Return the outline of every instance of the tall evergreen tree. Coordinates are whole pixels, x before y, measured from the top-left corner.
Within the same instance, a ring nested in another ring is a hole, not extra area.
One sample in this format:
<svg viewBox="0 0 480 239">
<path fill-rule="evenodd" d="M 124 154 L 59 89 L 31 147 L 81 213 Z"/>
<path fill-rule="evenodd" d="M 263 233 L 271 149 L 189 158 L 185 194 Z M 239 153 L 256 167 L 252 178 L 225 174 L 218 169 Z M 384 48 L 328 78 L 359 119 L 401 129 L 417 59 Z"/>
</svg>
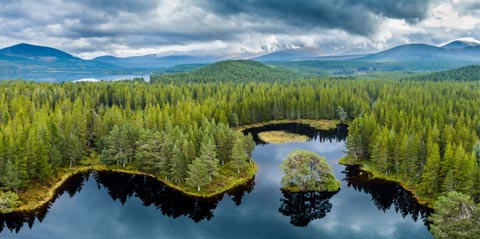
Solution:
<svg viewBox="0 0 480 239">
<path fill-rule="evenodd" d="M 442 183 L 441 178 L 441 171 L 439 145 L 431 141 L 430 140 L 427 147 L 427 159 L 426 163 L 422 177 L 422 186 L 424 194 L 430 197 L 434 197 L 436 195 L 440 192 Z"/>
<path fill-rule="evenodd" d="M 237 137 L 234 142 L 233 146 L 231 159 L 230 166 L 231 169 L 236 170 L 238 174 L 239 174 L 249 166 L 248 161 L 248 156 L 245 149 L 245 141 L 243 137 Z"/>
<path fill-rule="evenodd" d="M 200 192 L 202 187 L 203 187 L 209 184 L 209 175 L 207 165 L 200 157 L 194 160 L 188 167 L 188 173 L 187 184 L 191 187 L 196 187 L 198 192 Z"/>
</svg>

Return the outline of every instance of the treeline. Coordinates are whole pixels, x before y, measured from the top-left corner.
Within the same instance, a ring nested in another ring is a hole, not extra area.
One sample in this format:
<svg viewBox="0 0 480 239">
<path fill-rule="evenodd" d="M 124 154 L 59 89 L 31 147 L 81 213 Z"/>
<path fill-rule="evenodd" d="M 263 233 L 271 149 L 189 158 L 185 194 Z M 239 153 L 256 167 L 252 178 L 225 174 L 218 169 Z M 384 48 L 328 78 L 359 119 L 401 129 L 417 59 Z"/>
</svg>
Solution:
<svg viewBox="0 0 480 239">
<path fill-rule="evenodd" d="M 424 197 L 433 199 L 452 191 L 457 191 L 471 196 L 476 202 L 480 202 L 480 143 L 478 142 L 480 133 L 480 117 L 478 113 L 480 102 L 480 92 L 478 83 L 462 83 L 446 82 L 440 83 L 418 82 L 397 82 L 384 87 L 379 93 L 378 97 L 372 98 L 372 106 L 371 111 L 356 118 L 350 125 L 347 146 L 349 150 L 349 155 L 354 161 L 366 163 L 378 173 L 398 180 L 407 184 Z"/>
<path fill-rule="evenodd" d="M 456 68 L 468 65 L 468 62 L 462 62 L 458 61 L 454 62 L 448 61 L 393 61 L 391 62 L 387 61 L 383 62 L 365 61 L 360 58 L 359 59 L 331 60 L 294 61 L 276 62 L 271 62 L 272 65 L 285 68 L 294 71 L 306 74 L 338 76 L 354 76 L 354 75 L 362 77 L 369 76 L 373 76 L 377 74 L 381 74 L 386 78 L 396 77 L 395 75 L 405 76 L 406 73 L 411 72 L 423 72 L 427 71 L 431 72 L 438 71 L 442 71 L 446 69 Z"/>
<path fill-rule="evenodd" d="M 406 80 L 429 81 L 476 81 L 480 80 L 480 65 L 472 65 L 459 68 L 438 72 L 416 76 L 406 78 Z"/>
<path fill-rule="evenodd" d="M 370 92 L 376 91 L 379 84 L 372 82 L 364 82 L 354 85 L 346 81 L 307 81 L 277 84 L 235 84 L 231 83 L 215 84 L 149 84 L 141 82 L 68 83 L 56 84 L 10 81 L 0 82 L 0 187 L 4 190 L 23 191 L 35 183 L 46 184 L 63 169 L 83 163 L 93 155 L 99 154 L 104 162 L 116 165 L 132 167 L 151 173 L 175 183 L 183 184 L 196 189 L 217 183 L 222 173 L 243 174 L 249 154 L 253 149 L 251 140 L 235 132 L 231 127 L 277 119 L 319 118 L 336 119 L 338 106 L 344 107 L 345 113 L 353 117 L 369 109 Z"/>
</svg>

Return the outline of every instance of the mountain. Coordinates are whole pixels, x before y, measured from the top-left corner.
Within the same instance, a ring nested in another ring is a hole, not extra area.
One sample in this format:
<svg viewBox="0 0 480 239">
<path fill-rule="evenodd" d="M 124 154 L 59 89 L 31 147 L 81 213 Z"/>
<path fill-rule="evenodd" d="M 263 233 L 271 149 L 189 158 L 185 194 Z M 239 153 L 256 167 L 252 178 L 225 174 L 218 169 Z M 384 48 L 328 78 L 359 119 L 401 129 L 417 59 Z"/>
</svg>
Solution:
<svg viewBox="0 0 480 239">
<path fill-rule="evenodd" d="M 293 61 L 312 60 L 319 56 L 320 55 L 316 54 L 316 50 L 308 48 L 304 48 L 300 49 L 291 49 L 279 51 L 271 53 L 254 58 L 253 59 L 253 60 L 262 62 L 277 61 Z"/>
<path fill-rule="evenodd" d="M 5 79 L 16 78 L 21 75 L 44 74 L 73 73 L 96 73 L 100 72 L 105 73 L 126 73 L 123 69 L 117 66 L 106 63 L 96 62 L 81 59 L 73 56 L 63 51 L 53 48 L 23 43 L 1 49 L 0 50 L 0 79 Z"/>
<path fill-rule="evenodd" d="M 480 46 L 480 41 L 477 40 L 472 38 L 463 38 L 456 40 L 449 43 L 443 46 L 442 47 L 442 48 L 452 50 L 465 49 L 463 48 L 471 47 Z"/>
<path fill-rule="evenodd" d="M 345 55 L 319 56 L 315 50 L 307 48 L 283 50 L 267 54 L 253 59 L 262 62 L 275 62 L 298 61 L 342 61 L 357 60 L 371 62 L 390 62 L 429 61 L 451 61 L 480 62 L 480 41 L 470 38 L 461 38 L 440 47 L 424 44 L 407 44 L 398 46 L 387 50 L 372 54 Z"/>
<path fill-rule="evenodd" d="M 201 83 L 210 82 L 248 82 L 252 81 L 261 82 L 284 81 L 298 79 L 304 75 L 286 69 L 282 67 L 277 67 L 251 60 L 229 60 L 215 63 L 186 73 L 168 74 L 155 75 L 151 77 L 151 82 L 175 83 L 182 82 L 203 82 Z"/>
<path fill-rule="evenodd" d="M 370 54 L 353 54 L 351 55 L 339 55 L 323 56 L 314 58 L 313 60 L 326 61 L 334 61 L 345 60 L 349 60 L 358 59 L 359 58 L 368 56 Z"/>
<path fill-rule="evenodd" d="M 214 57 L 208 56 L 199 56 L 179 55 L 163 56 L 159 56 L 152 54 L 154 55 L 137 56 L 121 58 L 112 56 L 104 56 L 98 57 L 93 59 L 93 61 L 107 63 L 111 64 L 125 68 L 160 68 L 171 67 L 176 65 L 187 64 L 212 63 L 217 61 L 218 59 Z"/>
<path fill-rule="evenodd" d="M 426 74 L 411 77 L 407 78 L 408 80 L 429 81 L 444 81 L 448 80 L 455 81 L 480 81 L 480 65 L 471 65 L 459 68 L 443 71 Z"/>
<path fill-rule="evenodd" d="M 81 60 L 65 52 L 58 50 L 54 48 L 41 46 L 32 45 L 23 43 L 6 48 L 0 49 L 0 57 L 3 57 L 3 59 L 9 59 L 20 58 L 32 60 L 50 61 L 65 60 Z"/>
<path fill-rule="evenodd" d="M 425 44 L 406 44 L 364 57 L 357 59 L 364 61 L 376 61 L 374 62 L 389 61 L 395 62 L 404 61 L 453 61 L 476 62 L 480 61 L 480 56 L 478 50 L 480 46 L 473 46 L 456 49 L 447 49 L 442 47 L 438 47 Z"/>
</svg>

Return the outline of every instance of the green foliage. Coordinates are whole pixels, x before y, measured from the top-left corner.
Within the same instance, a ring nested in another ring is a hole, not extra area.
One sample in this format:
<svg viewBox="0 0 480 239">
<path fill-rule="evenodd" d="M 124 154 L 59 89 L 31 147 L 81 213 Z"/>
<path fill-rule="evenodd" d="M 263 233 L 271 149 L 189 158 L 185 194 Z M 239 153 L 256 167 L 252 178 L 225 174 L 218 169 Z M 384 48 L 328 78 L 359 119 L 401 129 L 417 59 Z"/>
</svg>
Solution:
<svg viewBox="0 0 480 239">
<path fill-rule="evenodd" d="M 371 111 L 356 118 L 350 123 L 347 145 L 349 156 L 354 163 L 366 163 L 375 171 L 381 175 L 398 180 L 414 189 L 416 193 L 430 200 L 434 200 L 439 196 L 451 191 L 458 191 L 472 196 L 475 201 L 480 201 L 479 192 L 476 188 L 479 183 L 477 179 L 479 164 L 475 156 L 477 151 L 475 145 L 479 136 L 476 128 L 479 122 L 478 109 L 480 93 L 477 82 L 464 83 L 448 82 L 420 82 L 404 81 L 385 85 L 376 93 L 371 93 Z"/>
<path fill-rule="evenodd" d="M 322 191 L 335 192 L 339 190 L 340 186 L 340 182 L 334 177 L 332 168 L 326 161 L 324 157 L 322 157 L 315 153 L 301 150 L 295 150 L 288 155 L 286 159 L 282 162 L 281 167 L 284 173 L 284 177 L 282 179 L 282 184 L 285 189 L 295 191 Z"/>
<path fill-rule="evenodd" d="M 21 183 L 21 181 L 17 167 L 10 159 L 6 163 L 3 175 L 1 179 L 0 180 L 2 184 L 3 184 L 5 189 L 10 190 L 16 190 L 20 187 Z"/>
<path fill-rule="evenodd" d="M 435 212 L 428 219 L 433 223 L 431 226 L 431 230 L 435 237 L 441 239 L 475 239 L 480 237 L 480 207 L 473 202 L 469 196 L 464 194 L 453 191 L 444 196 L 442 196 L 435 202 L 434 207 Z"/>
<path fill-rule="evenodd" d="M 470 195 L 475 202 L 480 202 L 480 165 L 479 154 L 480 117 L 478 113 L 480 102 L 480 82 L 458 82 L 450 81 L 433 82 L 379 79 L 328 79 L 308 78 L 274 67 L 252 62 L 227 62 L 184 75 L 162 75 L 156 84 L 133 82 L 65 83 L 55 84 L 14 81 L 0 82 L 0 188 L 7 190 L 25 190 L 34 182 L 46 182 L 65 167 L 78 165 L 90 152 L 101 153 L 103 162 L 139 169 L 175 183 L 205 190 L 219 184 L 223 171 L 234 172 L 238 178 L 246 171 L 254 144 L 250 136 L 245 137 L 229 127 L 283 119 L 351 119 L 347 144 L 350 158 L 356 163 L 367 163 L 376 171 L 411 186 L 418 194 L 433 200 L 451 191 L 457 191 Z M 217 165 L 220 176 L 216 177 L 215 167 L 207 167 L 206 177 L 202 166 L 209 158 L 211 165 Z"/>
<path fill-rule="evenodd" d="M 20 205 L 19 197 L 17 193 L 9 191 L 4 192 L 0 191 L 0 213 L 9 213 L 11 212 Z"/>
<path fill-rule="evenodd" d="M 249 165 L 248 164 L 248 159 L 249 153 L 251 148 L 247 142 L 251 138 L 244 138 L 243 136 L 237 135 L 236 139 L 235 137 L 235 142 L 232 149 L 230 168 L 234 170 L 239 174 L 247 169 Z"/>
<path fill-rule="evenodd" d="M 410 72 L 437 71 L 469 65 L 472 62 L 448 61 L 367 61 L 363 61 L 360 59 L 355 59 L 353 60 L 330 60 L 300 61 L 272 62 L 271 64 L 276 66 L 283 67 L 288 69 L 306 74 L 343 76 L 355 76 L 379 78 L 406 78 L 404 77 L 413 73 Z"/>
<path fill-rule="evenodd" d="M 242 83 L 247 82 L 265 82 L 286 81 L 290 81 L 298 79 L 302 77 L 302 75 L 288 70 L 281 67 L 277 67 L 266 65 L 262 63 L 250 60 L 231 60 L 229 61 L 222 61 L 186 73 L 168 74 L 152 75 L 150 82 L 154 83 L 202 83 L 225 82 L 238 82 Z"/>
<path fill-rule="evenodd" d="M 196 187 L 198 192 L 200 192 L 202 187 L 208 185 L 210 181 L 209 178 L 208 164 L 204 160 L 204 158 L 199 157 L 194 160 L 188 167 L 188 178 L 186 179 L 187 183 L 190 187 Z"/>
<path fill-rule="evenodd" d="M 472 65 L 459 68 L 438 72 L 431 73 L 418 76 L 409 77 L 408 80 L 427 81 L 476 81 L 480 80 L 480 65 Z"/>
</svg>

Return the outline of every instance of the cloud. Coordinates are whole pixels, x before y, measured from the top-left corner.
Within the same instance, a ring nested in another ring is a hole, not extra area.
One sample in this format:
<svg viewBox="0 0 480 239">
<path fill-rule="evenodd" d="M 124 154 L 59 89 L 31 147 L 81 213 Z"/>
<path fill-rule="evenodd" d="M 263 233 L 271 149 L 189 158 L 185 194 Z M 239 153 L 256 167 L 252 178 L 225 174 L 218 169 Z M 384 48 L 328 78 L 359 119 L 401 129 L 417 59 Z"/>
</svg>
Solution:
<svg viewBox="0 0 480 239">
<path fill-rule="evenodd" d="M 284 0 L 280 2 L 273 0 L 252 0 L 248 1 L 224 0 L 200 0 L 200 5 L 219 15 L 230 16 L 246 15 L 258 19 L 265 21 L 281 22 L 285 25 L 310 29 L 321 28 L 340 29 L 350 33 L 366 36 L 370 35 L 378 30 L 378 26 L 382 19 L 381 17 L 403 19 L 409 22 L 417 22 L 424 19 L 427 15 L 429 7 L 430 0 L 423 1 L 411 0 L 384 1 L 372 0 L 363 1 L 349 0 Z"/>
<path fill-rule="evenodd" d="M 86 58 L 107 54 L 123 56 L 151 53 L 168 54 L 180 53 L 187 54 L 204 54 L 226 56 L 240 56 L 263 53 L 282 49 L 303 47 L 316 48 L 322 53 L 327 54 L 362 51 L 371 51 L 409 42 L 424 40 L 428 43 L 438 43 L 453 37 L 452 33 L 470 37 L 478 37 L 480 18 L 478 1 L 470 0 L 398 0 L 394 1 L 374 0 L 247 0 L 243 1 L 225 0 L 84 0 L 1 0 L 0 5 L 0 42 L 3 47 L 21 42 L 52 46 Z"/>
</svg>

